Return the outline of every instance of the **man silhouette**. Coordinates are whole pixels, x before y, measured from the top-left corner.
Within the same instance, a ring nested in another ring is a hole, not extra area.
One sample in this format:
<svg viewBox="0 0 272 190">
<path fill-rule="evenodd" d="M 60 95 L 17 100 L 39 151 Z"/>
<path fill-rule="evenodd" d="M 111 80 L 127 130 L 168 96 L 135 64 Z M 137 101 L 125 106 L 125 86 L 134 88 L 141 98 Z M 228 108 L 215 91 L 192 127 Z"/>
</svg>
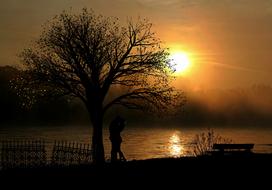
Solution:
<svg viewBox="0 0 272 190">
<path fill-rule="evenodd" d="M 121 150 L 121 146 L 122 140 L 120 132 L 124 129 L 125 125 L 125 121 L 122 117 L 118 116 L 116 116 L 114 120 L 110 123 L 109 129 L 110 135 L 110 140 L 112 145 L 111 154 L 111 162 L 114 162 L 118 161 L 118 153 L 119 155 L 119 160 L 122 161 L 126 161 L 125 157 Z"/>
</svg>

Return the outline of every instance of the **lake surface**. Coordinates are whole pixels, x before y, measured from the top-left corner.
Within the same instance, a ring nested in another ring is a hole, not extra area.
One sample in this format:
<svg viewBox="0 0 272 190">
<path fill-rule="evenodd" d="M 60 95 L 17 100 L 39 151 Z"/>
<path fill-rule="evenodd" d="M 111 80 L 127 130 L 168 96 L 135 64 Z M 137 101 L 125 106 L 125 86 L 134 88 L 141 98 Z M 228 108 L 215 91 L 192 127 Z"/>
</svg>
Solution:
<svg viewBox="0 0 272 190">
<path fill-rule="evenodd" d="M 195 136 L 201 132 L 207 132 L 207 128 L 185 127 L 145 127 L 130 127 L 128 126 L 122 133 L 123 140 L 122 149 L 125 155 L 128 160 L 139 159 L 143 159 L 165 157 L 173 157 L 188 156 L 192 155 L 192 143 Z M 0 127 L 0 140 L 9 139 L 41 139 L 46 141 L 48 154 L 49 156 L 54 142 L 56 140 L 73 141 L 81 143 L 90 144 L 91 135 L 92 131 L 91 127 L 83 126 L 52 126 L 48 127 Z M 253 127 L 249 128 L 237 127 L 227 128 L 213 127 L 215 133 L 219 134 L 224 137 L 232 139 L 236 143 L 254 143 L 255 145 L 253 151 L 260 153 L 272 153 L 272 127 L 270 128 Z M 104 129 L 104 142 L 106 157 L 109 160 L 110 146 L 108 130 Z"/>
</svg>

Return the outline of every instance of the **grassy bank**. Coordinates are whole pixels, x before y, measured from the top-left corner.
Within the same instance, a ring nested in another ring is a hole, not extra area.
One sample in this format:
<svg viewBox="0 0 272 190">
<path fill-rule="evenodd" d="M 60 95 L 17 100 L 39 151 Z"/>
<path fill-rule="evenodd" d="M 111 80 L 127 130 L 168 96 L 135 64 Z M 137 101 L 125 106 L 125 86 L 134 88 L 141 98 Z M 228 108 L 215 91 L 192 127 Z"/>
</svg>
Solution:
<svg viewBox="0 0 272 190">
<path fill-rule="evenodd" d="M 113 164 L 109 163 L 102 166 L 86 165 L 74 166 L 58 168 L 59 167 L 48 166 L 43 168 L 27 169 L 12 169 L 1 171 L 1 180 L 12 180 L 14 184 L 17 181 L 23 181 L 28 183 L 40 181 L 44 183 L 56 182 L 61 183 L 66 185 L 70 183 L 81 183 L 92 184 L 109 185 L 108 182 L 117 185 L 124 182 L 133 182 L 136 186 L 143 182 L 153 183 L 157 185 L 161 183 L 167 184 L 178 183 L 197 185 L 190 181 L 213 184 L 216 182 L 224 184 L 233 184 L 235 183 L 248 185 L 253 182 L 259 182 L 263 184 L 270 181 L 272 168 L 272 154 L 255 154 L 250 156 L 241 156 L 213 157 L 209 156 L 205 157 L 193 157 L 169 158 L 142 160 L 137 160 Z"/>
</svg>

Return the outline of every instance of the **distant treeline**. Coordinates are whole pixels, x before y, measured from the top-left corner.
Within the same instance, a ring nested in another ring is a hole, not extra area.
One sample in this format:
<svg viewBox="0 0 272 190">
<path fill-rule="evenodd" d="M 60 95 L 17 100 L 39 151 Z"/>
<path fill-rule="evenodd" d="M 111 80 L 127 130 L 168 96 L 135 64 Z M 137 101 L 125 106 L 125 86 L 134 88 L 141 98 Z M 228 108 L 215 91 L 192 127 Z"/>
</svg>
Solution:
<svg viewBox="0 0 272 190">
<path fill-rule="evenodd" d="M 0 125 L 48 125 L 71 124 L 75 123 L 79 124 L 88 122 L 88 116 L 86 111 L 85 113 L 84 107 L 80 103 L 76 101 L 67 103 L 69 102 L 66 99 L 62 98 L 50 101 L 38 100 L 34 106 L 29 109 L 22 107 L 22 103 L 24 100 L 17 95 L 16 91 L 11 88 L 11 80 L 18 75 L 19 71 L 18 69 L 9 66 L 0 67 Z"/>
<path fill-rule="evenodd" d="M 271 86 L 260 84 L 258 85 L 254 85 L 248 88 L 243 88 L 227 89 L 221 90 L 219 89 L 188 92 L 188 103 L 184 109 L 184 114 L 182 114 L 180 118 L 180 122 L 190 124 L 209 124 L 232 125 L 272 125 L 272 90 Z"/>
<path fill-rule="evenodd" d="M 249 88 L 245 88 L 225 90 L 218 89 L 186 92 L 187 96 L 187 103 L 182 109 L 177 107 L 178 113 L 171 117 L 162 119 L 142 113 L 120 108 L 113 110 L 106 116 L 106 120 L 116 113 L 122 114 L 126 117 L 130 124 L 141 125 L 149 124 L 150 125 L 164 124 L 179 125 L 266 125 L 272 125 L 272 90 L 271 86 L 263 85 L 255 85 Z M 71 125 L 75 124 L 82 125 L 90 125 L 87 111 L 80 101 L 76 100 L 70 101 L 64 98 L 57 99 L 52 101 L 38 100 L 36 104 L 30 109 L 26 109 L 21 106 L 22 100 L 10 86 L 10 82 L 19 72 L 17 69 L 9 66 L 0 67 L 0 124 L 1 125 Z"/>
</svg>

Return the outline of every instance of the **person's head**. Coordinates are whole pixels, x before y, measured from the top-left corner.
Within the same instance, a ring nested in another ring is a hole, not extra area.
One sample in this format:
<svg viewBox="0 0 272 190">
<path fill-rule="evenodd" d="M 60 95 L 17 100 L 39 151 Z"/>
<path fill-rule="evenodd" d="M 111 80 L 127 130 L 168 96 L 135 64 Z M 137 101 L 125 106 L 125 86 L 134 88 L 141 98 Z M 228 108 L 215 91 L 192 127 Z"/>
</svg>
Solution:
<svg viewBox="0 0 272 190">
<path fill-rule="evenodd" d="M 119 130 L 122 131 L 124 129 L 126 122 L 126 120 L 120 116 L 118 114 L 115 119 L 118 121 L 119 125 L 117 126 L 119 126 Z"/>
<path fill-rule="evenodd" d="M 123 119 L 120 115 L 118 115 L 113 119 L 119 121 Z"/>
</svg>

